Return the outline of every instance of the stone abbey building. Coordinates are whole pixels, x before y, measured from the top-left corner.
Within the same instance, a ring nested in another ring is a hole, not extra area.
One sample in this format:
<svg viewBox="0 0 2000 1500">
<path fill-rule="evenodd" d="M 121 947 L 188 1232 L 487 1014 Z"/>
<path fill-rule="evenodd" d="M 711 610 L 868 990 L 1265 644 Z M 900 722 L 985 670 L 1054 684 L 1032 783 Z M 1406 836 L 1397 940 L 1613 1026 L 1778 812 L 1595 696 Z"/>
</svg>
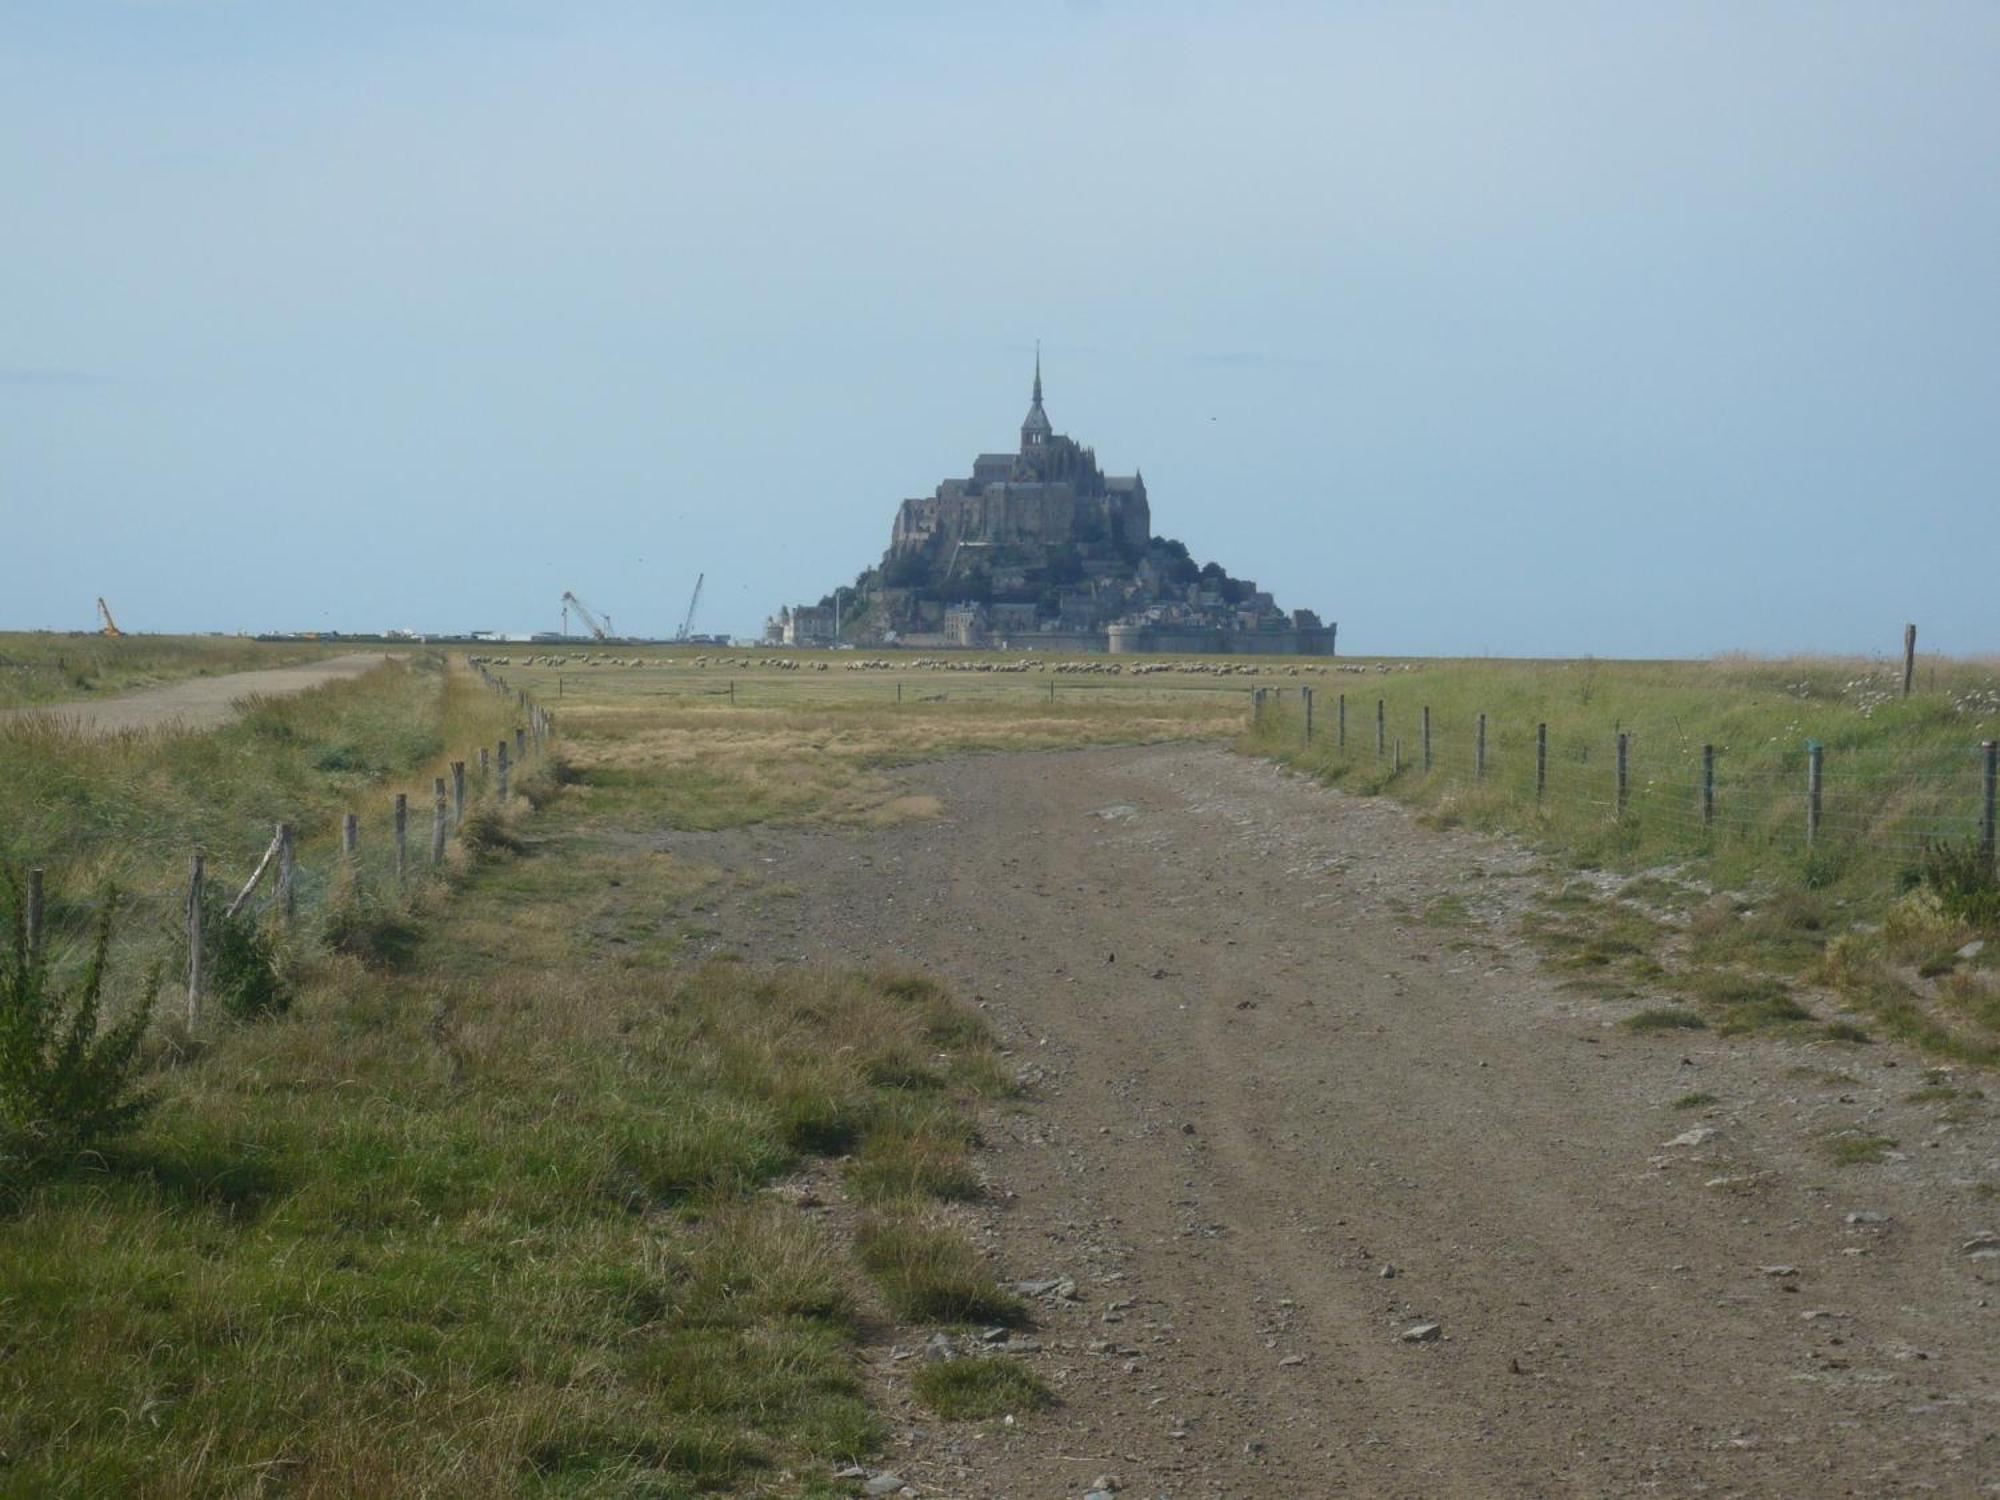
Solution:
<svg viewBox="0 0 2000 1500">
<path fill-rule="evenodd" d="M 885 556 L 839 596 L 781 611 L 766 636 L 788 645 L 853 644 L 1122 652 L 1333 654 L 1336 630 L 1308 610 L 1280 612 L 1271 596 L 1213 564 L 1197 565 L 1180 542 L 1155 537 L 1144 477 L 1106 475 L 1092 449 L 1054 431 L 1044 406 L 1040 362 L 1037 354 L 1031 402 L 1014 452 L 979 454 L 969 477 L 945 479 L 931 495 L 901 502 Z"/>
</svg>

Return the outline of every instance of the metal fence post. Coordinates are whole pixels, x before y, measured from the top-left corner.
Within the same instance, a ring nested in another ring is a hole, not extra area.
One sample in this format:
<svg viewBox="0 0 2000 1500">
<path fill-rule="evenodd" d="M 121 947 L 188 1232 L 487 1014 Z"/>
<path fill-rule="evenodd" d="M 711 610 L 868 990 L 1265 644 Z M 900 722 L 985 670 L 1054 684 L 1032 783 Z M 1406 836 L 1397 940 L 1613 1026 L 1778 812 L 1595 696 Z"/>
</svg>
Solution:
<svg viewBox="0 0 2000 1500">
<path fill-rule="evenodd" d="M 1537 725 L 1536 778 L 1536 797 L 1538 805 L 1544 802 L 1547 782 L 1547 760 L 1548 738 L 1546 721 Z"/>
<path fill-rule="evenodd" d="M 1703 744 L 1702 751 L 1701 787 L 1700 797 L 1701 816 L 1704 827 L 1712 826 L 1714 820 L 1715 802 L 1715 752 L 1713 744 Z"/>
<path fill-rule="evenodd" d="M 1475 770 L 1476 780 L 1483 781 L 1486 775 L 1487 763 L 1487 715 L 1483 711 L 1477 715 L 1476 728 Z"/>
<path fill-rule="evenodd" d="M 1616 753 L 1616 816 L 1622 820 L 1626 814 L 1629 794 L 1628 751 L 1629 738 L 1626 732 L 1620 731 L 1617 736 Z"/>
</svg>

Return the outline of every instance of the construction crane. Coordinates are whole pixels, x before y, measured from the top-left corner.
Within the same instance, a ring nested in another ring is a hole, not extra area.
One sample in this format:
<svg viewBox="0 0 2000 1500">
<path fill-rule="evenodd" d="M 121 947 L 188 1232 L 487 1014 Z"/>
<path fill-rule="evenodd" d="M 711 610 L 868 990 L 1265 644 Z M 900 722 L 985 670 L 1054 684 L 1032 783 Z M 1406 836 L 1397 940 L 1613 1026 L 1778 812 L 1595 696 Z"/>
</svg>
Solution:
<svg viewBox="0 0 2000 1500">
<path fill-rule="evenodd" d="M 569 612 L 573 608 L 590 630 L 595 638 L 600 641 L 610 640 L 612 632 L 612 621 L 608 614 L 599 619 L 573 592 L 565 591 L 561 597 L 563 609 L 563 632 L 566 637 L 569 630 Z"/>
<path fill-rule="evenodd" d="M 675 638 L 683 643 L 689 639 L 692 629 L 705 578 L 705 573 L 699 573 L 684 620 Z"/>
<path fill-rule="evenodd" d="M 97 609 L 103 623 L 101 633 L 105 636 L 115 638 L 123 637 L 125 633 L 117 625 L 103 597 L 99 596 L 96 601 Z"/>
</svg>

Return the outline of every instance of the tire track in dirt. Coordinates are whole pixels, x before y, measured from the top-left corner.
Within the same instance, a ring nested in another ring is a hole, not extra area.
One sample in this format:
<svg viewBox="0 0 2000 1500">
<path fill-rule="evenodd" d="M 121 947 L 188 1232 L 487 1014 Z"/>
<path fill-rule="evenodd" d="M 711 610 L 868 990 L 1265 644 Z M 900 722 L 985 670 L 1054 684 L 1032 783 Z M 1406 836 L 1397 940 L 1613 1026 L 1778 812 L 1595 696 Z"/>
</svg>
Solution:
<svg viewBox="0 0 2000 1500">
<path fill-rule="evenodd" d="M 1638 1037 L 1612 1025 L 1617 1010 L 1561 990 L 1510 933 L 1534 886 L 1531 858 L 1499 840 L 1420 829 L 1393 803 L 1340 797 L 1211 746 L 1176 746 L 961 760 L 905 772 L 912 790 L 944 799 L 943 821 L 857 836 L 768 831 L 668 838 L 677 851 L 786 884 L 792 897 L 726 896 L 716 925 L 754 958 L 920 963 L 983 1003 L 1033 1085 L 1030 1106 L 989 1120 L 995 1199 L 972 1220 L 1011 1278 L 1075 1277 L 1079 1300 L 1045 1300 L 1034 1357 L 1064 1405 L 1013 1429 L 938 1425 L 905 1400 L 905 1365 L 883 1353 L 877 1374 L 900 1431 L 892 1466 L 927 1496 L 1079 1496 L 1095 1474 L 1117 1473 L 1129 1495 L 1486 1496 L 1976 1494 L 2000 1482 L 1993 1437 L 2000 1371 L 1986 1267 L 1961 1247 L 1993 1214 L 1974 1189 L 2000 1158 L 1991 1121 L 1938 1131 L 1898 1102 L 1919 1071 L 1910 1054 L 1758 1040 Z M 1839 1098 L 1919 1148 L 1877 1168 L 1829 1166 L 1813 1139 L 1828 1104 L 1790 1073 L 1839 1067 L 1851 1081 Z M 1425 927 L 1411 911 L 1453 893 L 1490 920 L 1462 933 Z M 1701 1145 L 1665 1144 L 1697 1121 L 1669 1103 L 1696 1086 L 1720 1097 Z M 1404 1331 L 1432 1321 L 1436 1342 L 1404 1342 Z"/>
</svg>

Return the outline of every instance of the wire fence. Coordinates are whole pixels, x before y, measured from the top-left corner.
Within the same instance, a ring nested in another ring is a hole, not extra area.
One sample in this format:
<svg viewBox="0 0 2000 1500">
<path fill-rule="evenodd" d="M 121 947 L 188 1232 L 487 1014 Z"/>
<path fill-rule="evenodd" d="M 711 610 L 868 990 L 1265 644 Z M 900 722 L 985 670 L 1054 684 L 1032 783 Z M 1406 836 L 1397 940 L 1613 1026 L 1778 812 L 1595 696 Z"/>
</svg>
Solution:
<svg viewBox="0 0 2000 1500">
<path fill-rule="evenodd" d="M 178 991 L 183 984 L 188 1025 L 201 1023 L 212 977 L 209 959 L 226 923 L 241 921 L 284 928 L 300 924 L 341 904 L 377 899 L 400 900 L 444 874 L 451 847 L 486 810 L 503 808 L 546 754 L 554 734 L 554 719 L 528 692 L 511 687 L 480 664 L 472 667 L 489 691 L 514 699 L 515 726 L 492 743 L 468 748 L 426 787 L 389 791 L 344 814 L 332 848 L 301 860 L 297 824 L 280 820 L 255 864 L 228 869 L 199 844 L 190 850 L 184 879 L 170 883 L 162 912 L 185 960 L 185 970 L 171 977 Z M 26 873 L 23 932 L 31 953 L 40 954 L 49 932 L 44 869 L 31 867 Z"/>
<path fill-rule="evenodd" d="M 1945 843 L 1979 848 L 1990 868 L 1995 860 L 1996 771 L 2000 763 L 1995 741 L 1970 742 L 1957 749 L 1910 751 L 1884 745 L 1834 749 L 1807 739 L 1743 765 L 1713 744 L 1660 746 L 1626 730 L 1585 737 L 1552 732 L 1548 724 L 1499 723 L 1482 714 L 1468 722 L 1447 721 L 1424 707 L 1392 719 L 1385 698 L 1351 703 L 1343 693 L 1327 704 L 1310 686 L 1295 690 L 1264 687 L 1252 690 L 1252 728 L 1289 738 L 1319 764 L 1371 770 L 1392 781 L 1405 775 L 1444 789 L 1478 793 L 1556 813 L 1582 811 L 1694 850 L 1733 843 L 1814 853 L 1826 849 L 1913 857 Z"/>
</svg>

